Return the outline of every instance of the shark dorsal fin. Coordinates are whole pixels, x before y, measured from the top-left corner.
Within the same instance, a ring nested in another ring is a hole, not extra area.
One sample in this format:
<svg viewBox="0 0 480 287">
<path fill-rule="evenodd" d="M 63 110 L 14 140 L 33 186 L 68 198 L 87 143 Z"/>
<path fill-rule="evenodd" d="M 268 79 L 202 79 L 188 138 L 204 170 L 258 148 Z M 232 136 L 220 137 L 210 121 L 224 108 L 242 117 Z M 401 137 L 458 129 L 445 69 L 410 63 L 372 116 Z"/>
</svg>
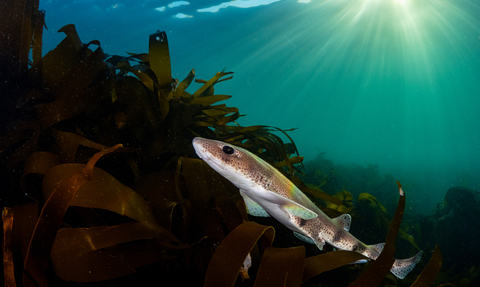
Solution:
<svg viewBox="0 0 480 287">
<path fill-rule="evenodd" d="M 347 231 L 349 231 L 351 223 L 351 216 L 348 214 L 344 214 L 340 216 L 333 219 L 333 221 L 337 222 L 338 223 Z"/>
</svg>

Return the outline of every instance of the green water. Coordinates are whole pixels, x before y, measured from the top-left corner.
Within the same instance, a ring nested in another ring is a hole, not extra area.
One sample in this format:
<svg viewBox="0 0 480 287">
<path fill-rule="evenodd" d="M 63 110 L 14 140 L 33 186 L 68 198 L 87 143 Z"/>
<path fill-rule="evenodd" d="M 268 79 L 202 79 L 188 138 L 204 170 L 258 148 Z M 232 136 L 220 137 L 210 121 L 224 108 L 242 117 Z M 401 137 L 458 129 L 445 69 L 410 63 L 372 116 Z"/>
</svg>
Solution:
<svg viewBox="0 0 480 287">
<path fill-rule="evenodd" d="M 443 195 L 450 186 L 463 185 L 479 189 L 480 135 L 480 9 L 471 3 L 459 1 L 403 1 L 362 0 L 358 1 L 318 1 L 310 4 L 308 9 L 273 8 L 282 21 L 252 19 L 236 28 L 248 33 L 249 44 L 240 44 L 246 39 L 228 39 L 228 48 L 235 56 L 246 55 L 243 59 L 229 68 L 236 72 L 235 81 L 231 82 L 235 103 L 247 116 L 241 123 L 250 124 L 261 123 L 285 128 L 298 127 L 292 134 L 297 142 L 301 153 L 311 159 L 319 151 L 326 151 L 326 157 L 337 162 L 354 162 L 365 166 L 370 163 L 379 164 L 381 172 L 392 174 L 405 185 L 412 206 L 422 211 L 432 210 L 437 202 L 443 201 Z M 249 33 L 245 30 L 255 25 L 261 27 Z"/>
<path fill-rule="evenodd" d="M 45 2 L 49 31 L 45 32 L 45 50 L 55 46 L 63 37 L 54 31 L 68 23 L 75 23 L 83 42 L 99 39 L 106 53 L 123 55 L 127 52 L 147 52 L 149 35 L 159 29 L 167 32 L 171 53 L 173 77 L 183 79 L 195 67 L 197 78 L 208 79 L 223 68 L 235 72 L 233 80 L 215 85 L 216 93 L 234 95 L 225 104 L 238 107 L 247 116 L 237 121 L 243 125 L 271 125 L 286 129 L 298 127 L 292 134 L 302 155 L 308 160 L 314 158 L 318 152 L 326 152 L 326 157 L 338 163 L 353 162 L 362 165 L 379 164 L 381 173 L 390 173 L 403 184 L 408 196 L 408 206 L 422 212 L 433 210 L 437 202 L 441 202 L 447 189 L 460 184 L 480 191 L 480 0 L 327 0 L 303 4 L 295 1 L 280 1 L 267 5 L 245 9 L 230 7 L 214 13 L 199 13 L 197 9 L 218 5 L 222 1 L 201 1 L 159 12 L 151 2 L 124 1 L 120 4 L 75 1 L 63 6 Z M 180 11 L 191 16 L 182 20 L 172 16 Z"/>
</svg>

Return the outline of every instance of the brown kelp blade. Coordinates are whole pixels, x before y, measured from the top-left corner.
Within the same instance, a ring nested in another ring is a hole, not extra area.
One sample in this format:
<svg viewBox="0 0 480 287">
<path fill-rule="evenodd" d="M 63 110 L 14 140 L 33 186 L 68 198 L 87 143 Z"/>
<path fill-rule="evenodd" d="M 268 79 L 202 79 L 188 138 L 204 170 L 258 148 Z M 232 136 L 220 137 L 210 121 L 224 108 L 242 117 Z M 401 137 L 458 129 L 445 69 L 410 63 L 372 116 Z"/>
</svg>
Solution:
<svg viewBox="0 0 480 287">
<path fill-rule="evenodd" d="M 12 230 L 14 217 L 12 212 L 10 208 L 5 207 L 2 212 L 3 232 L 3 247 L 2 245 L 3 253 L 3 265 L 4 283 L 6 287 L 15 287 L 16 285 L 14 270 L 14 264 L 12 250 Z"/>
<path fill-rule="evenodd" d="M 136 268 L 162 259 L 173 258 L 173 254 L 167 255 L 167 249 L 173 248 L 177 249 L 188 248 L 189 245 L 169 243 L 168 238 L 172 236 L 168 231 L 154 224 L 147 222 L 134 222 L 111 226 L 100 226 L 89 228 L 64 228 L 59 230 L 52 249 L 51 258 L 57 275 L 65 281 L 88 282 L 106 280 L 134 273 Z M 144 241 L 140 244 L 124 244 L 132 241 L 148 239 L 157 238 L 157 241 Z M 128 250 L 134 251 L 129 255 Z M 71 254 L 75 254 L 75 258 L 72 258 Z"/>
<path fill-rule="evenodd" d="M 143 221 L 154 222 L 150 209 L 144 199 L 131 189 L 120 182 L 108 173 L 98 168 L 93 168 L 92 173 L 92 179 L 82 185 L 75 197 L 71 199 L 68 205 L 92 208 L 98 208 L 108 210 L 123 215 L 127 216 L 138 221 Z M 43 183 L 44 196 L 48 199 L 58 188 L 56 183 L 65 181 L 72 174 L 80 172 L 86 167 L 82 164 L 64 164 L 53 167 L 45 176 Z"/>
<path fill-rule="evenodd" d="M 39 0 L 27 1 L 3 0 L 1 4 L 0 15 L 0 29 L 3 33 L 0 33 L 0 54 L 2 58 L 2 68 L 9 72 L 2 75 L 10 74 L 14 77 L 28 70 L 28 61 L 30 48 L 32 44 L 32 40 L 34 33 L 39 4 Z M 5 59 L 13 59 L 10 63 Z"/>
<path fill-rule="evenodd" d="M 77 134 L 62 131 L 54 129 L 52 129 L 52 134 L 55 139 L 60 150 L 59 154 L 63 162 L 71 163 L 75 161 L 77 149 L 81 146 L 83 146 L 99 150 L 103 150 L 109 148 L 105 146 L 94 142 L 88 139 Z"/>
<path fill-rule="evenodd" d="M 298 246 L 300 247 L 284 248 L 274 248 L 272 247 L 266 248 L 262 258 L 254 286 L 256 287 L 297 286 L 301 286 L 304 269 L 305 253 L 305 246 Z"/>
<path fill-rule="evenodd" d="M 24 276 L 24 286 L 48 286 L 45 273 L 47 266 L 51 249 L 58 229 L 62 223 L 64 214 L 78 190 L 82 185 L 92 178 L 92 173 L 93 167 L 100 157 L 115 150 L 122 145 L 117 145 L 109 149 L 99 152 L 93 156 L 84 169 L 75 173 L 60 183 L 50 195 L 46 201 L 35 227 L 27 252 L 24 264 L 25 275 Z"/>
<path fill-rule="evenodd" d="M 25 163 L 22 177 L 20 182 L 21 186 L 25 189 L 26 184 L 29 174 L 40 174 L 45 175 L 50 169 L 59 164 L 59 160 L 57 155 L 50 152 L 38 151 L 31 154 L 27 159 Z"/>
<path fill-rule="evenodd" d="M 417 279 L 411 286 L 412 287 L 427 287 L 431 285 L 439 273 L 442 266 L 442 254 L 440 249 L 438 245 L 436 245 L 430 260 L 420 275 Z"/>
<path fill-rule="evenodd" d="M 379 256 L 368 268 L 365 272 L 350 285 L 350 287 L 371 286 L 371 287 L 378 286 L 390 271 L 391 268 L 395 260 L 394 258 L 396 237 L 400 226 L 404 211 L 405 203 L 405 194 L 402 189 L 400 183 L 398 183 L 400 196 L 396 211 L 392 220 L 387 237 L 385 241 L 385 245 L 383 250 Z"/>
<path fill-rule="evenodd" d="M 263 236 L 266 238 L 268 246 L 272 244 L 275 232 L 272 226 L 265 226 L 252 222 L 245 222 L 229 233 L 227 237 L 221 242 L 213 256 L 208 267 L 205 277 L 204 285 L 205 287 L 216 286 L 234 286 L 236 279 L 243 264 L 247 256 L 259 239 Z"/>
<path fill-rule="evenodd" d="M 73 25 L 64 27 L 68 37 L 63 41 L 64 45 L 60 45 L 52 51 L 49 52 L 42 60 L 43 78 L 47 87 L 51 89 L 51 93 L 55 99 L 55 101 L 47 103 L 38 107 L 38 115 L 42 128 L 48 127 L 54 124 L 70 118 L 82 112 L 90 110 L 98 104 L 101 99 L 99 95 L 105 92 L 107 85 L 92 85 L 92 82 L 100 76 L 106 81 L 105 76 L 101 72 L 106 69 L 106 65 L 103 61 L 104 56 L 103 51 L 100 47 L 90 54 L 84 52 L 87 48 L 80 41 Z M 78 54 L 73 58 L 71 54 Z M 67 27 L 73 27 L 68 30 Z M 63 54 L 70 55 L 67 57 Z"/>
<path fill-rule="evenodd" d="M 311 257 L 306 258 L 305 263 L 305 268 L 303 276 L 303 282 L 304 282 L 313 277 L 324 272 L 335 269 L 342 266 L 361 260 L 367 259 L 366 257 L 356 252 L 348 251 L 333 251 L 335 252 L 330 252 Z"/>
</svg>

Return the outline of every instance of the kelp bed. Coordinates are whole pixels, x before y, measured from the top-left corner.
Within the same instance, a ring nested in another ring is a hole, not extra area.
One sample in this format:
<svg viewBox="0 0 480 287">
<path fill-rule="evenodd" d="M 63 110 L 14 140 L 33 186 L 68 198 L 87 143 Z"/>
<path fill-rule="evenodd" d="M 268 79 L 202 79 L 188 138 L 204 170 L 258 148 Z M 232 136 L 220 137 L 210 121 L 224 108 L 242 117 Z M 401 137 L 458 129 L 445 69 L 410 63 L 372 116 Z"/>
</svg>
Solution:
<svg viewBox="0 0 480 287">
<path fill-rule="evenodd" d="M 38 10 L 38 1 L 10 1 L 1 2 L 0 21 L 4 39 L 0 42 L 2 70 L 2 137 L 0 146 L 3 214 L 2 243 L 4 286 L 143 286 L 157 285 L 174 286 L 185 284 L 192 286 L 329 286 L 429 286 L 438 273 L 441 265 L 441 253 L 436 247 L 429 262 L 424 258 L 421 265 L 425 267 L 421 274 L 414 273 L 402 281 L 395 280 L 389 272 L 395 250 L 395 242 L 405 206 L 405 195 L 401 197 L 389 229 L 384 251 L 376 261 L 362 265 L 350 265 L 364 256 L 346 251 L 328 252 L 306 257 L 305 246 L 276 248 L 274 227 L 251 222 L 236 188 L 196 157 L 190 141 L 197 136 L 221 140 L 245 147 L 276 166 L 311 197 L 345 208 L 344 201 L 318 190 L 309 188 L 295 175 L 296 165 L 302 162 L 294 143 L 285 130 L 264 126 L 242 127 L 235 122 L 240 116 L 238 109 L 217 103 L 231 97 L 214 93 L 214 85 L 232 78 L 231 72 L 220 72 L 208 81 L 194 80 L 203 85 L 192 94 L 185 91 L 196 77 L 193 69 L 183 81 L 172 80 L 167 35 L 162 31 L 149 37 L 149 53 L 114 56 L 105 54 L 96 40 L 83 44 L 72 24 L 59 29 L 67 36 L 56 48 L 42 57 L 41 47 L 44 12 Z M 248 254 L 252 257 L 252 266 L 247 272 L 242 266 Z M 290 143 L 284 143 L 273 131 L 282 132 L 290 139 Z M 330 215 L 341 213 L 343 208 L 325 208 Z"/>
</svg>

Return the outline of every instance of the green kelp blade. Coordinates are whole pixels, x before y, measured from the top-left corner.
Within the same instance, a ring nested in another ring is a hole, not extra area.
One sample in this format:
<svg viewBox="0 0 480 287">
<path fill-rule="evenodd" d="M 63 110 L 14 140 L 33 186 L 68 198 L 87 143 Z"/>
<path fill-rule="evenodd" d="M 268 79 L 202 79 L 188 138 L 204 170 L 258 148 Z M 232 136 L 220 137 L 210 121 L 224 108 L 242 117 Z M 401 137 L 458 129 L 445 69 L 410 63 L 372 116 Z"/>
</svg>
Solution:
<svg viewBox="0 0 480 287">
<path fill-rule="evenodd" d="M 192 95 L 193 98 L 198 97 L 208 88 L 214 84 L 222 77 L 229 74 L 233 74 L 233 72 L 225 72 L 221 71 L 223 72 L 217 72 L 215 76 L 213 77 L 207 82 L 199 89 Z"/>
<path fill-rule="evenodd" d="M 239 118 L 240 116 L 240 115 L 237 109 L 237 111 L 231 115 L 225 116 L 219 119 L 215 124 L 217 128 L 220 128 L 224 126 L 228 123 L 233 122 Z"/>
<path fill-rule="evenodd" d="M 90 282 L 110 279 L 134 273 L 136 268 L 162 259 L 173 258 L 174 253 L 169 252 L 167 257 L 167 251 L 171 246 L 175 249 L 183 249 L 191 246 L 182 244 L 174 245 L 168 241 L 161 240 L 155 241 L 145 241 L 131 254 L 124 253 L 124 246 L 119 245 L 138 240 L 155 238 L 162 239 L 169 231 L 147 222 L 133 222 L 112 226 L 100 226 L 89 228 L 64 228 L 59 230 L 52 249 L 51 258 L 57 275 L 65 281 Z"/>
<path fill-rule="evenodd" d="M 202 93 L 197 96 L 199 97 L 209 97 L 213 96 L 215 91 L 213 85 L 212 83 L 212 85 L 206 88 Z"/>
<path fill-rule="evenodd" d="M 215 117 L 222 116 L 229 114 L 229 112 L 222 109 L 214 109 L 210 108 L 212 109 L 206 109 L 202 110 L 203 113 L 211 117 Z"/>
<path fill-rule="evenodd" d="M 399 230 L 403 215 L 405 206 L 406 195 L 403 191 L 399 182 L 397 182 L 399 189 L 400 196 L 396 211 L 392 220 L 387 237 L 385 241 L 385 245 L 383 250 L 379 256 L 368 268 L 365 272 L 350 285 L 350 287 L 371 286 L 371 287 L 378 286 L 389 273 L 392 266 L 395 261 L 394 257 L 395 249 L 395 243 L 398 231 Z"/>
<path fill-rule="evenodd" d="M 227 100 L 228 99 L 232 97 L 233 96 L 227 95 L 212 95 L 214 96 L 203 97 L 199 97 L 193 98 L 190 102 L 190 104 L 197 104 L 203 106 L 209 106 L 219 101 Z"/>
<path fill-rule="evenodd" d="M 439 273 L 442 266 L 442 254 L 440 249 L 438 245 L 436 245 L 430 260 L 420 275 L 416 280 L 411 286 L 412 287 L 427 287 L 431 285 Z"/>
<path fill-rule="evenodd" d="M 128 66 L 122 66 L 121 69 L 132 73 L 150 90 L 154 91 L 154 85 L 157 85 L 156 78 L 156 77 L 153 73 L 153 71 L 146 66 L 144 65 L 136 65 L 132 67 Z"/>
<path fill-rule="evenodd" d="M 195 71 L 193 68 L 189 73 L 187 77 L 181 82 L 180 82 L 176 88 L 173 96 L 176 97 L 182 96 L 184 92 L 188 87 L 194 78 L 195 76 Z"/>
<path fill-rule="evenodd" d="M 270 127 L 282 133 L 290 140 L 297 155 L 299 155 L 298 149 L 297 148 L 293 140 L 290 136 L 291 135 L 288 135 L 287 131 L 292 131 L 297 129 L 298 128 L 293 128 L 285 130 L 275 127 Z"/>
<path fill-rule="evenodd" d="M 112 64 L 112 66 L 113 66 L 117 68 L 128 66 L 131 66 L 128 61 L 134 59 L 129 59 L 130 57 L 121 56 L 117 55 L 112 55 L 105 53 L 104 54 L 104 62 Z"/>
<path fill-rule="evenodd" d="M 414 237 L 409 234 L 403 230 L 401 228 L 399 231 L 399 236 L 412 244 L 413 247 L 419 251 L 422 249 L 416 244 Z"/>
<path fill-rule="evenodd" d="M 96 162 L 102 156 L 113 151 L 122 145 L 117 145 L 113 147 L 95 154 L 90 160 L 87 165 L 82 165 L 82 169 L 76 172 L 72 173 L 63 180 L 57 181 L 54 189 L 49 195 L 43 207 L 30 241 L 24 263 L 24 268 L 25 272 L 23 278 L 24 286 L 48 286 L 45 270 L 46 271 L 51 251 L 57 231 L 63 221 L 63 217 L 67 209 L 80 187 L 92 178 L 92 171 Z"/>
<path fill-rule="evenodd" d="M 303 282 L 304 282 L 313 277 L 324 272 L 335 269 L 348 264 L 361 260 L 368 259 L 368 258 L 359 253 L 350 251 L 334 251 L 306 258 L 305 263 L 305 267 L 303 275 Z"/>
<path fill-rule="evenodd" d="M 298 164 L 303 162 L 304 158 L 305 157 L 299 156 L 296 156 L 288 158 L 288 162 L 285 160 L 281 162 L 278 162 L 274 164 L 274 167 L 279 168 L 285 167 L 289 165 L 289 163 L 292 164 Z"/>
<path fill-rule="evenodd" d="M 221 286 L 234 286 L 240 270 L 247 256 L 259 239 L 263 236 L 267 240 L 267 245 L 271 245 L 274 239 L 275 231 L 273 227 L 261 225 L 253 222 L 244 222 L 232 231 L 228 235 L 220 244 L 214 254 L 210 262 L 205 276 L 204 287 Z"/>
<path fill-rule="evenodd" d="M 283 248 L 276 248 L 270 247 L 266 248 L 262 258 L 254 286 L 257 287 L 298 286 L 302 285 L 302 279 L 304 271 L 305 251 L 305 246 L 297 246 L 299 247 Z"/>
<path fill-rule="evenodd" d="M 132 58 L 138 59 L 141 62 L 146 62 L 146 63 L 150 62 L 150 55 L 147 53 L 133 53 L 127 52 L 131 57 Z"/>
<path fill-rule="evenodd" d="M 256 125 L 254 126 L 242 127 L 239 131 L 239 132 L 244 133 L 253 132 L 259 130 L 261 130 L 267 126 L 260 125 Z"/>
<path fill-rule="evenodd" d="M 169 50 L 167 36 L 165 32 L 159 32 L 150 35 L 149 40 L 149 52 L 150 68 L 155 74 L 157 78 L 158 84 L 161 89 L 171 89 L 172 77 Z"/>
</svg>

